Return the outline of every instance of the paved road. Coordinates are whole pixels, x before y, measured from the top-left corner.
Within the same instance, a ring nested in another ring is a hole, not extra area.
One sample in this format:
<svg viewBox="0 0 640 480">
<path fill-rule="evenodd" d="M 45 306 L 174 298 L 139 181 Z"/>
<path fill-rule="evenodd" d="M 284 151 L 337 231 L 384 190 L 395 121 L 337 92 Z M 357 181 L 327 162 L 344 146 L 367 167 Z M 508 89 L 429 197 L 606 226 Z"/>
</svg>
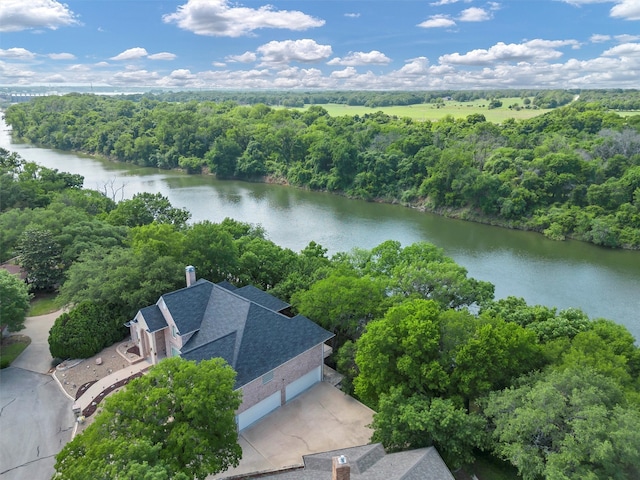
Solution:
<svg viewBox="0 0 640 480">
<path fill-rule="evenodd" d="M 18 333 L 31 337 L 32 342 L 9 368 L 0 370 L 0 480 L 41 480 L 50 479 L 54 472 L 55 456 L 70 439 L 74 423 L 71 400 L 64 395 L 52 376 L 47 374 L 52 360 L 48 350 L 47 334 L 57 314 L 27 318 L 26 329 Z"/>
</svg>

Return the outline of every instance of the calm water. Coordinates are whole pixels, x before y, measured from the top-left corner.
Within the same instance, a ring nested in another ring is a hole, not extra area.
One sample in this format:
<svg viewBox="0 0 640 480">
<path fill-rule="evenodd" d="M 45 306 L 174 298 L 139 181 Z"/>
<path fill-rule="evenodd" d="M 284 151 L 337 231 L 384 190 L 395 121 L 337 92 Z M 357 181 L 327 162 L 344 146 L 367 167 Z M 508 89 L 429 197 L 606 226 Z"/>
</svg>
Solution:
<svg viewBox="0 0 640 480">
<path fill-rule="evenodd" d="M 443 218 L 398 206 L 376 204 L 279 186 L 229 181 L 219 181 L 211 177 L 195 176 L 155 169 L 134 167 L 11 142 L 6 126 L 1 123 L 0 146 L 19 153 L 22 157 L 48 167 L 84 175 L 86 188 L 102 189 L 106 185 L 123 186 L 123 198 L 129 198 L 138 192 L 159 192 L 168 197 L 174 206 L 185 208 L 191 212 L 193 221 L 209 220 L 217 223 L 227 217 L 263 226 L 272 241 L 298 252 L 313 240 L 334 253 L 360 247 L 369 249 L 389 239 L 399 240 L 404 246 L 419 241 L 427 241 L 437 245 L 468 270 L 471 277 L 492 282 L 496 287 L 496 298 L 512 295 L 524 297 L 528 303 L 562 308 L 579 307 L 593 317 L 607 317 L 623 324 L 640 340 L 640 252 L 614 251 L 575 241 L 553 242 L 536 233 L 522 232 Z"/>
</svg>

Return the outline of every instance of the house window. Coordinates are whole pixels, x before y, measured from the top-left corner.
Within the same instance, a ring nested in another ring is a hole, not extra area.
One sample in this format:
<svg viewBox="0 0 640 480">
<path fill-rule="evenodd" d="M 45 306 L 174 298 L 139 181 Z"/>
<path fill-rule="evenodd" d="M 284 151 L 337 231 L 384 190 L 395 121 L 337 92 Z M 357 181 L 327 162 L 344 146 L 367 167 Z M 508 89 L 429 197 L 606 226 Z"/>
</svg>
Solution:
<svg viewBox="0 0 640 480">
<path fill-rule="evenodd" d="M 173 357 L 178 357 L 180 356 L 180 352 L 176 347 L 172 346 L 171 349 L 172 358 Z"/>
<path fill-rule="evenodd" d="M 175 325 L 172 325 L 171 328 L 171 334 L 173 338 L 177 338 L 177 333 L 178 335 L 177 329 Z"/>
<path fill-rule="evenodd" d="M 272 381 L 274 377 L 274 372 L 272 371 L 263 376 L 262 379 L 262 384 L 264 385 Z"/>
</svg>

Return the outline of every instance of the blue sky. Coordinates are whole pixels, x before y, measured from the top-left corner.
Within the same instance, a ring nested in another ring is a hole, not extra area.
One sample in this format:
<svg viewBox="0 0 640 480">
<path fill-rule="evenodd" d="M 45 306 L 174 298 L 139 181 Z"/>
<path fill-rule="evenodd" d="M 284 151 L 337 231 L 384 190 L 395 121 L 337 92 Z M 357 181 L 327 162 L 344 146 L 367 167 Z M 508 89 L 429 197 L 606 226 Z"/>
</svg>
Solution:
<svg viewBox="0 0 640 480">
<path fill-rule="evenodd" d="M 139 87 L 182 89 L 243 88 L 281 89 L 418 90 L 524 88 L 640 88 L 640 0 L 514 0 L 492 1 L 462 0 L 303 0 L 241 1 L 213 0 L 87 0 L 60 2 L 53 0 L 0 0 L 0 85 L 65 85 L 107 85 L 123 89 Z"/>
</svg>

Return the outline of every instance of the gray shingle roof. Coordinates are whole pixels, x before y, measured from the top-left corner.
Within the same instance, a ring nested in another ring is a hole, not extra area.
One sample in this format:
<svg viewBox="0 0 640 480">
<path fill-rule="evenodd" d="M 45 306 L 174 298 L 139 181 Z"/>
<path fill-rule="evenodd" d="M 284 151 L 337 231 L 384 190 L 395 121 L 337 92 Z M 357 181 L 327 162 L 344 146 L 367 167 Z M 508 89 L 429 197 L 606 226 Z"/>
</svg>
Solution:
<svg viewBox="0 0 640 480">
<path fill-rule="evenodd" d="M 282 311 L 291 305 L 263 291 L 252 285 L 248 285 L 237 289 L 236 288 L 235 293 L 256 303 L 276 312 Z"/>
<path fill-rule="evenodd" d="M 141 313 L 146 323 L 149 328 L 149 332 L 153 333 L 167 327 L 168 325 L 158 306 L 153 304 L 152 306 L 146 307 L 140 310 L 140 314 Z"/>
<path fill-rule="evenodd" d="M 218 285 L 202 279 L 189 287 L 162 296 L 182 335 L 196 331 L 181 349 L 181 356 L 186 359 L 199 361 L 219 356 L 225 359 L 237 372 L 236 389 L 259 377 L 334 336 L 304 316 L 288 317 L 270 308 L 286 308 L 288 304 L 254 287 L 231 290 L 227 285 Z"/>
<path fill-rule="evenodd" d="M 167 294 L 161 295 L 176 324 L 180 335 L 185 335 L 199 330 L 210 296 L 211 291 L 213 284 L 205 280 L 199 280 L 190 287 L 186 287 Z"/>
<path fill-rule="evenodd" d="M 431 447 L 390 454 L 386 454 L 381 444 L 367 445 L 303 456 L 304 464 L 304 469 L 263 475 L 259 476 L 261 480 L 326 480 L 331 478 L 332 464 L 332 458 L 341 455 L 345 455 L 351 468 L 350 476 L 352 480 L 455 480 L 453 476 L 435 448 Z"/>
</svg>

